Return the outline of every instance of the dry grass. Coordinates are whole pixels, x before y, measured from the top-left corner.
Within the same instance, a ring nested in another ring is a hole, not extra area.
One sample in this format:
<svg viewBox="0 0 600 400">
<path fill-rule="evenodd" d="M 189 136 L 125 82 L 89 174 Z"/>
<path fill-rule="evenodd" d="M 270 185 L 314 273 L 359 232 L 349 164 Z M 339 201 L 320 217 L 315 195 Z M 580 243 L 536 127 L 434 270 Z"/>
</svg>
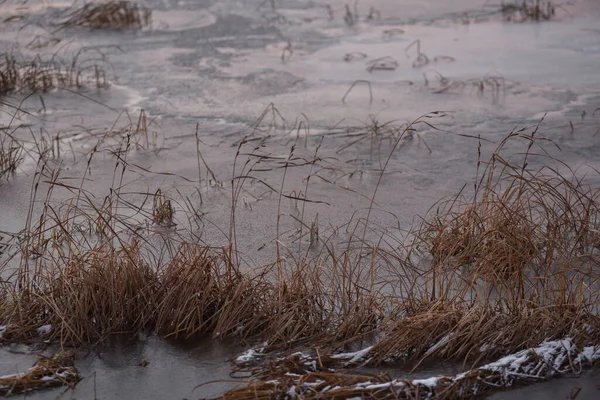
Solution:
<svg viewBox="0 0 600 400">
<path fill-rule="evenodd" d="M 31 60 L 23 60 L 13 54 L 5 54 L 0 62 L 0 96 L 16 93 L 23 93 L 46 92 L 54 89 L 75 88 L 86 86 L 94 86 L 98 88 L 104 88 L 108 86 L 108 82 L 105 70 L 106 60 L 94 58 L 86 56 L 93 49 L 83 49 L 72 57 L 71 61 L 61 60 L 56 54 L 47 59 L 39 55 Z"/>
<path fill-rule="evenodd" d="M 65 351 L 56 354 L 50 357 L 38 356 L 38 360 L 34 366 L 22 373 L 0 377 L 0 395 L 7 396 L 15 394 L 24 393 L 45 388 L 57 386 L 66 386 L 73 387 L 80 379 L 77 369 L 73 365 L 73 352 Z"/>
<path fill-rule="evenodd" d="M 18 166 L 22 160 L 22 146 L 12 135 L 10 127 L 0 127 L 0 179 L 15 173 Z"/>
<path fill-rule="evenodd" d="M 220 334 L 226 336 L 233 327 L 229 328 L 219 325 L 222 310 L 231 302 L 243 301 L 247 296 L 245 292 L 247 286 L 238 271 L 233 269 L 231 265 L 224 263 L 216 254 L 212 254 L 210 249 L 184 245 L 173 259 L 160 274 L 155 296 L 156 300 L 156 307 L 152 312 L 155 322 L 156 330 L 168 336 L 183 336 L 188 337 L 200 334 L 212 334 L 218 325 Z"/>
<path fill-rule="evenodd" d="M 524 22 L 531 21 L 546 21 L 550 20 L 555 16 L 556 10 L 556 6 L 551 1 L 537 0 L 523 0 L 519 2 L 508 2 L 502 1 L 500 10 L 503 16 L 506 21 Z"/>
<path fill-rule="evenodd" d="M 112 29 L 116 30 L 133 29 L 140 29 L 151 24 L 151 10 L 129 1 L 119 0 L 109 0 L 96 3 L 89 3 L 76 10 L 64 21 L 59 24 L 63 27 L 84 27 L 94 29 Z"/>
<path fill-rule="evenodd" d="M 481 96 L 490 93 L 493 102 L 497 103 L 505 97 L 507 87 L 509 85 L 501 75 L 495 74 L 488 74 L 481 78 L 477 78 L 465 80 L 457 80 L 448 78 L 435 71 L 431 70 L 423 74 L 425 86 L 433 93 L 437 94 L 451 92 L 461 92 L 467 89 Z"/>
<path fill-rule="evenodd" d="M 12 330 L 10 340 L 30 340 L 36 337 L 36 327 L 50 325 L 54 328 L 47 339 L 58 339 L 65 344 L 74 345 L 92 344 L 106 339 L 108 335 L 123 332 L 137 332 L 148 324 L 146 317 L 154 303 L 150 295 L 155 277 L 155 272 L 151 271 L 140 257 L 138 248 L 134 245 L 118 250 L 99 247 L 92 251 L 73 254 L 65 265 L 58 266 L 51 263 L 38 265 L 38 270 L 31 281 L 26 283 L 36 290 L 14 291 L 9 292 L 8 299 L 13 312 L 5 319 L 8 325 L 22 328 Z"/>
<path fill-rule="evenodd" d="M 421 52 L 421 42 L 419 38 L 409 44 L 404 50 L 405 55 L 410 58 L 409 52 L 411 48 L 415 47 L 416 53 L 416 57 L 412 65 L 413 68 L 421 68 L 430 64 L 435 63 L 441 63 L 452 62 L 456 61 L 454 57 L 442 55 L 429 58 L 425 53 Z"/>
<path fill-rule="evenodd" d="M 153 201 L 153 219 L 155 223 L 161 224 L 169 226 L 173 224 L 174 210 L 170 200 L 164 196 L 159 188 L 154 196 Z"/>
<path fill-rule="evenodd" d="M 528 351 L 544 342 L 570 340 L 576 358 L 584 348 L 597 347 L 600 328 L 598 305 L 599 192 L 575 178 L 573 172 L 545 154 L 535 127 L 510 134 L 487 161 L 479 160 L 474 188 L 441 204 L 395 246 L 383 245 L 384 232 L 378 241 L 369 241 L 370 213 L 347 224 L 345 245 L 341 248 L 317 230 L 320 222 L 304 222 L 304 206 L 319 201 L 308 198 L 308 181 L 315 171 L 331 167 L 316 152 L 312 157 L 298 155 L 295 143 L 287 156 L 276 156 L 264 151 L 266 140 L 261 123 L 257 123 L 251 135 L 239 142 L 231 182 L 231 220 L 227 246 L 217 247 L 176 234 L 175 202 L 160 191 L 148 193 L 142 205 L 135 206 L 116 188 L 99 203 L 82 187 L 64 186 L 42 161 L 35 178 L 49 184 L 42 216 L 30 216 L 21 244 L 20 264 L 15 273 L 0 283 L 0 324 L 7 326 L 3 341 L 39 341 L 38 328 L 49 325 L 54 328 L 44 338 L 72 345 L 98 344 L 117 334 L 136 335 L 143 331 L 171 337 L 228 336 L 264 343 L 258 359 L 238 365 L 255 376 L 248 386 L 226 394 L 230 398 L 275 397 L 295 388 L 296 394 L 330 397 L 356 395 L 389 397 L 394 395 L 442 398 L 479 393 L 516 382 L 524 369 L 540 380 L 548 372 L 534 353 L 523 353 L 523 362 L 509 375 L 483 364 L 508 353 Z M 244 265 L 236 248 L 236 210 L 249 180 L 278 195 L 276 257 L 272 264 L 254 268 Z M 433 387 L 413 381 L 339 373 L 338 368 L 411 362 L 417 364 L 428 359 L 459 360 L 471 367 L 466 375 L 440 378 Z M 417 124 L 381 124 L 374 120 L 351 139 L 351 143 L 389 141 L 392 150 L 378 172 L 383 176 L 392 153 L 416 132 Z M 296 251 L 285 245 L 280 229 L 282 198 L 301 203 L 299 242 L 303 236 L 311 236 L 306 253 L 300 243 Z M 285 175 L 290 168 L 310 168 L 302 194 L 285 192 Z M 52 205 L 52 190 L 63 188 L 76 195 L 60 205 Z M 525 141 L 526 152 L 507 159 L 501 155 L 515 141 Z M 260 178 L 258 172 L 282 172 L 280 189 Z M 589 364 L 585 360 L 567 365 L 562 357 L 552 371 L 570 371 Z M 150 240 L 155 232 L 167 233 L 162 247 Z M 273 107 L 261 117 L 285 122 Z M 431 113 L 417 120 L 425 125 L 443 113 Z M 115 171 L 126 172 L 127 162 L 119 155 Z M 132 143 L 128 134 L 125 148 L 111 153 L 125 155 Z M 114 177 L 115 187 L 122 188 L 123 175 Z M 346 351 L 363 347 L 357 354 Z M 479 384 L 489 382 L 485 390 Z"/>
<path fill-rule="evenodd" d="M 594 297 L 598 260 L 594 253 L 598 246 L 598 226 L 600 222 L 599 191 L 586 186 L 576 179 L 563 176 L 550 166 L 543 166 L 535 170 L 527 167 L 530 157 L 535 158 L 536 154 L 529 154 L 535 142 L 533 135 L 523 137 L 519 132 L 512 135 L 531 141 L 521 165 L 510 163 L 497 151 L 485 165 L 475 187 L 472 199 L 456 198 L 442 206 L 431 220 L 425 223 L 421 234 L 434 258 L 436 268 L 465 271 L 471 284 L 481 279 L 503 288 L 511 300 L 520 302 L 531 301 L 538 303 L 548 301 L 552 304 L 589 302 L 595 304 L 598 299 Z"/>
<path fill-rule="evenodd" d="M 398 290 L 386 300 L 380 293 L 368 307 L 374 315 L 372 328 L 361 332 L 350 332 L 332 341 L 311 340 L 307 353 L 270 353 L 274 348 L 265 346 L 252 361 L 242 357 L 239 370 L 253 374 L 254 379 L 245 386 L 227 393 L 223 398 L 276 397 L 291 392 L 304 397 L 345 398 L 349 396 L 439 398 L 456 398 L 486 394 L 494 390 L 579 370 L 597 361 L 583 358 L 581 351 L 597 348 L 600 334 L 600 318 L 597 314 L 599 265 L 598 250 L 598 192 L 574 178 L 568 178 L 546 164 L 535 169 L 529 166 L 539 160 L 554 161 L 533 151 L 540 144 L 535 138 L 537 126 L 530 135 L 519 132 L 508 135 L 488 162 L 479 161 L 477 182 L 471 195 L 458 197 L 441 204 L 430 218 L 425 219 L 417 231 L 410 252 L 421 250 L 432 255 L 431 266 L 412 263 L 416 254 L 406 256 L 402 269 L 395 267 L 398 280 L 390 284 Z M 435 386 L 416 381 L 392 380 L 384 376 L 372 377 L 336 372 L 341 368 L 410 362 L 415 368 L 426 359 L 458 360 L 473 368 L 461 376 L 437 378 Z M 500 156 L 507 142 L 524 140 L 530 144 L 518 163 L 508 161 Z M 549 341 L 559 343 L 568 340 L 567 355 L 556 349 L 548 360 L 533 348 Z M 519 363 L 491 369 L 481 363 L 516 352 Z M 368 342 L 370 346 L 356 353 L 340 353 L 348 343 Z"/>
</svg>

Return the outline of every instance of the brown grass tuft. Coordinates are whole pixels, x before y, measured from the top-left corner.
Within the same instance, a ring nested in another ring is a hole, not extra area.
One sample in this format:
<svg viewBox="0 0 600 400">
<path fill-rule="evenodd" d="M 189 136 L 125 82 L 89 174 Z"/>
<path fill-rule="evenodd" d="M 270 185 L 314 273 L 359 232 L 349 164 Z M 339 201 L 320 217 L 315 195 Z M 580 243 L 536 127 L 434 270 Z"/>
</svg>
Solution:
<svg viewBox="0 0 600 400">
<path fill-rule="evenodd" d="M 485 166 L 471 199 L 455 198 L 441 207 L 430 221 L 424 223 L 421 237 L 434 258 L 434 267 L 441 278 L 444 268 L 460 272 L 470 288 L 482 281 L 489 282 L 505 296 L 521 305 L 528 301 L 537 304 L 567 304 L 596 303 L 598 299 L 593 290 L 596 286 L 598 259 L 590 253 L 597 247 L 596 231 L 600 222 L 599 191 L 588 187 L 576 179 L 565 177 L 549 166 L 542 166 L 535 170 L 526 167 L 534 156 L 527 154 L 520 165 L 512 164 L 496 152 Z M 529 150 L 534 142 L 531 137 Z"/>
<path fill-rule="evenodd" d="M 547 21 L 553 18 L 556 12 L 556 6 L 551 1 L 539 0 L 524 0 L 517 2 L 502 1 L 500 8 L 501 13 L 506 21 L 522 22 L 533 21 Z"/>
<path fill-rule="evenodd" d="M 85 54 L 89 49 L 82 49 L 69 61 L 62 60 L 55 55 L 48 60 L 44 60 L 40 55 L 31 60 L 22 60 L 12 54 L 5 54 L 0 62 L 0 96 L 16 93 L 46 92 L 54 89 L 77 88 L 85 86 L 94 86 L 98 88 L 104 88 L 108 86 L 108 82 L 104 66 L 106 62 L 98 62 L 94 59 L 87 60 Z"/>
<path fill-rule="evenodd" d="M 245 297 L 238 291 L 245 286 L 241 275 L 216 255 L 212 253 L 210 249 L 184 244 L 173 259 L 159 275 L 159 285 L 155 296 L 157 300 L 154 314 L 156 329 L 167 336 L 183 336 L 188 337 L 200 334 L 212 333 L 214 329 L 219 323 L 221 310 L 231 301 L 241 301 Z M 221 327 L 223 336 L 227 333 L 229 329 Z"/>
<path fill-rule="evenodd" d="M 102 341 L 109 335 L 124 332 L 135 333 L 148 326 L 154 300 L 151 295 L 156 276 L 140 256 L 138 246 L 134 244 L 120 249 L 98 247 L 90 251 L 72 255 L 64 266 L 50 261 L 41 263 L 29 289 L 24 291 L 15 292 L 9 297 L 13 311 L 5 320 L 9 326 L 22 327 L 20 331 L 13 332 L 12 340 L 35 338 L 35 327 L 50 324 L 53 328 L 49 338 L 58 339 L 65 344 L 80 345 Z"/>
<path fill-rule="evenodd" d="M 257 173 L 283 171 L 296 167 L 321 168 L 317 152 L 312 160 L 296 154 L 300 150 L 293 145 L 287 159 L 263 152 L 267 139 L 261 136 L 257 145 L 247 137 L 239 144 L 231 182 L 232 216 L 227 245 L 214 247 L 176 229 L 166 229 L 158 224 L 179 225 L 170 200 L 159 191 L 146 193 L 140 207 L 117 188 L 100 202 L 83 188 L 62 181 L 41 158 L 31 200 L 35 203 L 40 180 L 49 187 L 41 215 L 30 215 L 20 242 L 19 264 L 12 276 L 3 265 L 0 286 L 0 325 L 4 325 L 3 340 L 37 341 L 42 327 L 47 339 L 75 345 L 97 344 L 116 334 L 135 335 L 143 331 L 184 338 L 200 335 L 229 336 L 263 343 L 257 360 L 242 359 L 237 367 L 249 371 L 254 379 L 244 388 L 228 393 L 226 397 L 275 397 L 293 390 L 297 395 L 334 397 L 361 396 L 383 397 L 400 396 L 451 398 L 474 394 L 482 380 L 492 383 L 483 391 L 514 383 L 525 373 L 540 379 L 557 371 L 571 371 L 590 364 L 579 355 L 599 344 L 598 289 L 600 266 L 598 252 L 599 192 L 575 177 L 575 173 L 543 152 L 542 140 L 535 137 L 540 126 L 510 134 L 485 162 L 479 158 L 474 188 L 442 203 L 402 239 L 392 239 L 390 232 L 369 222 L 373 207 L 364 215 L 353 216 L 346 226 L 343 244 L 317 230 L 320 221 L 304 222 L 304 208 L 298 221 L 302 227 L 291 236 L 309 243 L 289 247 L 278 227 L 282 209 L 277 210 L 276 258 L 272 264 L 254 268 L 243 262 L 235 238 L 235 209 L 246 179 L 262 184 L 282 198 L 309 204 L 307 179 L 301 195 L 284 191 L 285 172 L 279 191 Z M 462 360 L 470 368 L 465 375 L 440 378 L 430 385 L 422 382 L 339 373 L 340 368 L 410 362 L 416 369 L 423 360 Z M 375 121 L 350 136 L 351 143 L 389 141 L 393 150 L 417 133 L 413 125 L 381 124 Z M 484 362 L 518 351 L 523 363 L 492 368 Z M 76 196 L 56 206 L 51 200 L 53 190 L 70 190 Z M 502 157 L 506 147 L 523 140 L 527 147 L 525 153 Z M 115 171 L 123 171 L 115 187 L 124 187 L 125 160 L 118 156 Z M 110 150 L 112 154 L 124 154 L 131 144 L 129 133 L 120 151 Z M 551 361 L 553 370 L 539 360 Z M 568 357 L 579 362 L 565 364 Z"/>
<path fill-rule="evenodd" d="M 65 21 L 61 22 L 61 26 L 66 27 L 85 27 L 93 29 L 112 29 L 116 30 L 133 29 L 141 29 L 151 23 L 151 10 L 131 2 L 122 0 L 107 0 L 109 1 L 97 3 L 89 3 L 74 11 Z"/>
</svg>

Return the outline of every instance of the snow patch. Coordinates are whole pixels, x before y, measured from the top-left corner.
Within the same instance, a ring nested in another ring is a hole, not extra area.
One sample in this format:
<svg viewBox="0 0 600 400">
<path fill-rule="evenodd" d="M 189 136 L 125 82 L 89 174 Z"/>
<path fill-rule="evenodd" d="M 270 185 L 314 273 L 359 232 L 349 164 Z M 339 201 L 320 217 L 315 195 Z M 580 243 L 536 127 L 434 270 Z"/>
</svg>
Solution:
<svg viewBox="0 0 600 400">
<path fill-rule="evenodd" d="M 262 346 L 258 347 L 251 348 L 247 350 L 237 357 L 235 358 L 235 362 L 241 364 L 248 363 L 254 361 L 262 356 L 265 349 L 267 345 L 266 341 Z"/>
<path fill-rule="evenodd" d="M 330 357 L 334 359 L 338 359 L 347 360 L 347 364 L 353 364 L 358 362 L 364 360 L 367 355 L 372 351 L 373 345 L 366 348 L 356 352 L 344 353 L 339 353 Z"/>
<path fill-rule="evenodd" d="M 37 332 L 39 336 L 44 336 L 52 332 L 53 328 L 52 325 L 48 324 L 49 325 L 44 325 L 37 328 Z"/>
<path fill-rule="evenodd" d="M 451 332 L 445 336 L 441 339 L 435 344 L 429 348 L 425 354 L 426 356 L 431 354 L 446 344 L 453 338 L 455 332 Z"/>
<path fill-rule="evenodd" d="M 423 379 L 416 379 L 411 382 L 416 385 L 420 385 L 425 386 L 431 388 L 435 388 L 438 384 L 440 377 L 429 377 L 431 378 Z"/>
<path fill-rule="evenodd" d="M 591 364 L 595 362 L 600 359 L 600 346 L 588 346 L 583 348 L 582 352 L 580 353 L 574 361 L 576 363 L 587 363 Z"/>
</svg>

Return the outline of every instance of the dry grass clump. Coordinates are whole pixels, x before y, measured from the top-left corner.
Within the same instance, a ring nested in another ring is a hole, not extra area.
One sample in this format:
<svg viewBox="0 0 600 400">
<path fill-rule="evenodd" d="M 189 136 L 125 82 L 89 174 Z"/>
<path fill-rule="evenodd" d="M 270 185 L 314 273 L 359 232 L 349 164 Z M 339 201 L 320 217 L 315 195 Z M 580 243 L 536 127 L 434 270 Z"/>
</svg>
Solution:
<svg viewBox="0 0 600 400">
<path fill-rule="evenodd" d="M 187 337 L 199 334 L 211 333 L 219 322 L 220 312 L 230 302 L 244 301 L 245 296 L 235 289 L 243 286 L 239 274 L 220 269 L 224 264 L 207 248 L 184 245 L 165 266 L 150 267 L 138 244 L 113 246 L 107 243 L 69 256 L 66 262 L 40 259 L 36 264 L 33 279 L 24 278 L 20 285 L 4 285 L 5 300 L 0 309 L 0 320 L 9 327 L 4 334 L 5 341 L 32 341 L 36 339 L 40 325 L 53 327 L 43 338 L 75 346 L 100 343 L 112 335 L 125 333 L 134 337 L 141 331 L 158 332 L 166 336 Z M 250 320 L 252 316 L 246 315 L 239 320 Z"/>
<path fill-rule="evenodd" d="M 60 25 L 64 27 L 85 27 L 93 29 L 112 29 L 116 30 L 133 29 L 141 29 L 151 23 L 151 10 L 130 1 L 118 0 L 110 0 L 97 3 L 89 3 L 76 10 L 64 21 Z"/>
<path fill-rule="evenodd" d="M 551 19 L 555 16 L 556 8 L 554 4 L 550 1 L 538 0 L 523 0 L 519 2 L 502 2 L 500 10 L 503 16 L 506 21 L 524 22 L 529 21 L 547 21 Z"/>
<path fill-rule="evenodd" d="M 77 88 L 93 85 L 97 88 L 104 88 L 108 86 L 108 82 L 103 61 L 98 62 L 94 59 L 87 60 L 83 55 L 88 50 L 82 50 L 75 55 L 71 61 L 65 61 L 53 56 L 47 61 L 38 55 L 32 60 L 22 60 L 13 54 L 5 54 L 0 62 L 0 97 L 13 93 L 19 93 L 46 92 L 54 89 Z"/>
<path fill-rule="evenodd" d="M 11 340 L 30 340 L 37 336 L 36 328 L 46 325 L 53 327 L 45 339 L 57 339 L 66 344 L 79 345 L 101 341 L 111 334 L 122 332 L 138 332 L 149 323 L 150 310 L 154 303 L 151 294 L 155 280 L 155 275 L 140 257 L 139 249 L 135 244 L 121 249 L 97 247 L 91 251 L 84 251 L 71 255 L 64 265 L 48 261 L 38 263 L 37 270 L 32 278 L 23 277 L 24 282 L 16 287 L 4 288 L 8 293 L 3 319 L 10 326 L 15 328 L 11 330 Z"/>
<path fill-rule="evenodd" d="M 426 359 L 438 359 L 464 361 L 476 364 L 535 346 L 546 340 L 559 340 L 568 336 L 579 347 L 597 344 L 592 338 L 600 334 L 600 317 L 583 307 L 555 306 L 543 307 L 537 306 L 508 313 L 486 307 L 468 306 L 445 306 L 441 304 L 435 304 L 413 315 L 408 315 L 389 322 L 382 328 L 383 332 L 361 361 L 373 365 L 412 361 L 422 362 Z"/>
<path fill-rule="evenodd" d="M 174 259 L 159 275 L 160 279 L 155 326 L 158 331 L 169 336 L 189 336 L 204 333 L 217 337 L 234 336 L 249 339 L 261 338 L 267 341 L 270 351 L 312 343 L 332 343 L 351 337 L 357 337 L 373 330 L 378 313 L 368 295 L 363 295 L 361 289 L 345 289 L 339 286 L 344 272 L 338 270 L 331 273 L 341 279 L 339 283 L 326 278 L 324 269 L 333 265 L 314 263 L 295 265 L 286 272 L 283 265 L 260 268 L 252 272 L 241 273 L 226 253 L 216 254 L 208 250 L 185 244 Z"/>
<path fill-rule="evenodd" d="M 63 351 L 50 357 L 38 356 L 38 360 L 34 366 L 22 373 L 11 375 L 7 375 L 0 377 L 0 395 L 7 396 L 14 394 L 24 393 L 45 388 L 64 385 L 72 387 L 79 382 L 80 378 L 77 370 L 73 365 L 73 353 L 68 351 Z"/>
<path fill-rule="evenodd" d="M 357 289 L 355 294 L 347 294 L 343 305 L 338 298 L 339 293 L 333 293 L 313 270 L 294 271 L 291 277 L 278 280 L 269 269 L 260 269 L 254 274 L 242 274 L 224 253 L 220 254 L 206 247 L 184 243 L 168 262 L 157 267 L 150 267 L 137 244 L 115 247 L 108 242 L 86 251 L 73 251 L 65 260 L 37 257 L 33 279 L 22 275 L 20 284 L 3 284 L 6 299 L 0 308 L 0 321 L 11 328 L 5 334 L 5 339 L 12 341 L 31 341 L 36 339 L 40 326 L 54 327 L 45 338 L 72 345 L 96 344 L 117 333 L 127 333 L 134 336 L 142 330 L 157 332 L 165 336 L 186 337 L 208 334 L 218 337 L 233 336 L 251 338 L 262 337 L 268 340 L 271 349 L 313 342 L 332 343 L 350 336 L 359 336 L 374 329 L 377 310 Z"/>
<path fill-rule="evenodd" d="M 75 210 L 76 199 L 67 202 L 66 213 L 60 213 L 60 208 L 53 208 L 41 218 L 39 224 L 26 239 L 22 249 L 22 263 L 14 275 L 0 286 L 5 299 L 0 308 L 0 322 L 10 327 L 4 339 L 14 341 L 36 341 L 40 326 L 53 326 L 45 339 L 60 341 L 64 344 L 77 345 L 93 344 L 104 341 L 109 335 L 127 333 L 134 336 L 141 331 L 157 332 L 165 336 L 188 337 L 206 334 L 220 337 L 265 338 L 273 349 L 313 342 L 331 343 L 350 337 L 359 336 L 374 329 L 379 313 L 375 294 L 365 288 L 370 277 L 356 278 L 358 267 L 351 268 L 350 258 L 341 256 L 339 260 L 324 258 L 319 261 L 287 264 L 281 263 L 242 273 L 230 250 L 216 250 L 202 244 L 176 243 L 174 239 L 167 244 L 176 248 L 161 256 L 140 234 L 127 243 L 120 238 L 124 223 L 113 207 L 118 200 L 105 201 L 101 207 L 85 206 L 86 199 L 79 197 L 79 204 Z"/>
<path fill-rule="evenodd" d="M 520 166 L 511 163 L 495 152 L 480 176 L 471 199 L 457 198 L 447 202 L 425 226 L 421 233 L 423 240 L 427 243 L 437 268 L 466 271 L 473 282 L 480 279 L 496 283 L 500 287 L 506 287 L 516 299 L 540 302 L 544 299 L 556 299 L 557 294 L 564 301 L 569 302 L 574 299 L 585 301 L 592 292 L 584 288 L 594 286 L 598 259 L 591 253 L 598 247 L 597 234 L 600 217 L 599 191 L 585 186 L 582 182 L 562 175 L 547 165 L 535 170 L 526 167 L 532 155 L 526 155 Z M 581 282 L 581 287 L 573 286 L 574 281 Z M 533 146 L 533 138 L 525 138 L 531 141 L 529 149 Z"/>
<path fill-rule="evenodd" d="M 232 303 L 248 301 L 246 290 L 250 289 L 239 272 L 217 255 L 212 253 L 210 249 L 187 245 L 183 245 L 173 259 L 159 275 L 159 282 L 155 296 L 156 309 L 151 312 L 154 314 L 156 330 L 167 336 L 181 336 L 188 337 L 200 334 L 212 333 L 218 325 L 220 330 L 219 335 L 227 335 L 230 329 L 219 325 L 221 318 L 221 311 Z M 248 318 L 248 314 L 240 317 L 239 323 Z M 257 299 L 251 299 L 252 303 Z"/>
<path fill-rule="evenodd" d="M 168 225 L 172 225 L 173 223 L 174 210 L 171 204 L 171 201 L 163 195 L 160 189 L 158 189 L 155 194 L 153 200 L 153 221 L 158 224 Z"/>
<path fill-rule="evenodd" d="M 293 365 L 296 370 L 289 372 L 299 373 L 336 370 L 340 368 L 352 368 L 361 366 L 408 365 L 415 369 L 426 360 L 452 360 L 465 362 L 476 367 L 483 362 L 537 346 L 544 341 L 568 339 L 579 348 L 598 345 L 596 339 L 600 333 L 600 317 L 585 309 L 549 307 L 539 307 L 513 314 L 472 306 L 446 306 L 439 303 L 425 306 L 411 314 L 397 315 L 393 313 L 378 324 L 375 336 L 365 335 L 346 336 L 333 342 L 313 341 L 309 350 L 299 354 L 296 350 L 272 353 L 273 347 L 262 345 L 257 349 L 252 349 L 249 355 L 240 356 L 234 363 L 236 371 L 249 372 L 256 378 L 268 380 L 272 378 L 287 365 Z M 345 343 L 351 343 L 348 338 L 359 339 L 370 346 L 357 351 L 344 353 Z"/>
</svg>

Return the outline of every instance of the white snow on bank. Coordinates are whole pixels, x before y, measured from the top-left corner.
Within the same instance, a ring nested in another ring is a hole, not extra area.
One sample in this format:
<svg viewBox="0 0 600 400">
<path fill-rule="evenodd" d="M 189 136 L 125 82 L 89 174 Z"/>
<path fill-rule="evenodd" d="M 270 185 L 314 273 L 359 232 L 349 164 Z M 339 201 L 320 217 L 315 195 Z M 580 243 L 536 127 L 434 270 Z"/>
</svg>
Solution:
<svg viewBox="0 0 600 400">
<path fill-rule="evenodd" d="M 245 364 L 256 360 L 260 358 L 264 353 L 267 343 L 265 342 L 262 346 L 254 347 L 247 350 L 237 357 L 235 359 L 235 363 L 241 364 Z"/>
<path fill-rule="evenodd" d="M 55 372 L 50 375 L 45 375 L 38 378 L 41 381 L 48 383 L 64 384 L 70 379 L 78 376 L 76 370 L 72 367 L 67 367 L 61 372 Z M 0 380 L 20 380 L 25 378 L 37 367 L 35 366 L 24 372 L 15 374 L 0 376 Z M 5 391 L 10 391 L 12 385 L 0 385 L 0 390 Z"/>
<path fill-rule="evenodd" d="M 341 353 L 330 356 L 334 359 L 338 359 L 347 360 L 347 364 L 353 364 L 364 360 L 366 356 L 370 353 L 374 346 L 370 346 L 366 348 L 358 351 L 357 352 Z"/>
<path fill-rule="evenodd" d="M 600 346 L 590 346 L 578 348 L 570 337 L 561 340 L 545 341 L 536 347 L 520 351 L 478 368 L 453 376 L 439 376 L 422 379 L 409 380 L 405 379 L 395 379 L 388 382 L 378 383 L 368 380 L 358 383 L 347 388 L 362 391 L 384 390 L 389 389 L 400 390 L 408 396 L 420 389 L 432 395 L 450 385 L 459 384 L 461 388 L 459 392 L 466 396 L 479 392 L 482 376 L 489 380 L 489 384 L 501 387 L 509 387 L 516 381 L 520 379 L 531 379 L 542 380 L 592 364 L 600 359 Z M 282 384 L 292 385 L 287 392 L 288 396 L 292 398 L 302 397 L 302 393 L 306 390 L 314 391 L 314 387 L 325 382 L 319 380 L 312 382 L 303 382 L 302 376 L 293 375 L 294 381 L 269 381 L 275 385 Z M 338 359 L 356 361 L 364 359 L 373 348 L 369 347 L 357 352 L 338 354 L 332 357 Z M 429 351 L 446 343 L 453 337 L 449 335 L 440 340 L 437 344 L 431 347 Z M 328 386 L 319 391 L 324 394 L 341 388 Z"/>
<path fill-rule="evenodd" d="M 411 382 L 415 385 L 420 385 L 425 386 L 431 388 L 435 388 L 438 384 L 440 377 L 429 377 L 431 378 L 423 379 L 416 379 Z"/>
<path fill-rule="evenodd" d="M 53 328 L 52 325 L 48 324 L 49 325 L 44 325 L 37 328 L 37 332 L 39 336 L 44 336 L 52 332 Z"/>
<path fill-rule="evenodd" d="M 446 344 L 453 338 L 455 332 L 451 332 L 438 341 L 438 342 L 430 347 L 425 354 L 425 356 L 431 355 L 434 352 Z"/>
<path fill-rule="evenodd" d="M 595 362 L 600 359 L 600 346 L 586 346 L 582 351 L 577 357 L 574 361 L 574 363 L 587 363 L 591 364 Z"/>
<path fill-rule="evenodd" d="M 44 325 L 37 328 L 37 334 L 41 337 L 46 335 L 52 332 L 53 328 L 52 325 L 48 324 L 49 325 Z M 8 328 L 8 326 L 7 325 L 0 325 L 0 337 L 1 339 Z"/>
<path fill-rule="evenodd" d="M 514 354 L 506 356 L 495 362 L 483 366 L 479 368 L 480 370 L 497 371 L 519 371 L 524 365 L 534 354 L 537 358 L 542 360 L 555 371 L 560 371 L 566 359 L 577 353 L 577 348 L 570 338 L 561 340 L 549 341 L 545 341 L 535 348 L 523 350 Z M 525 368 L 525 372 L 527 373 L 528 368 Z"/>
</svg>

